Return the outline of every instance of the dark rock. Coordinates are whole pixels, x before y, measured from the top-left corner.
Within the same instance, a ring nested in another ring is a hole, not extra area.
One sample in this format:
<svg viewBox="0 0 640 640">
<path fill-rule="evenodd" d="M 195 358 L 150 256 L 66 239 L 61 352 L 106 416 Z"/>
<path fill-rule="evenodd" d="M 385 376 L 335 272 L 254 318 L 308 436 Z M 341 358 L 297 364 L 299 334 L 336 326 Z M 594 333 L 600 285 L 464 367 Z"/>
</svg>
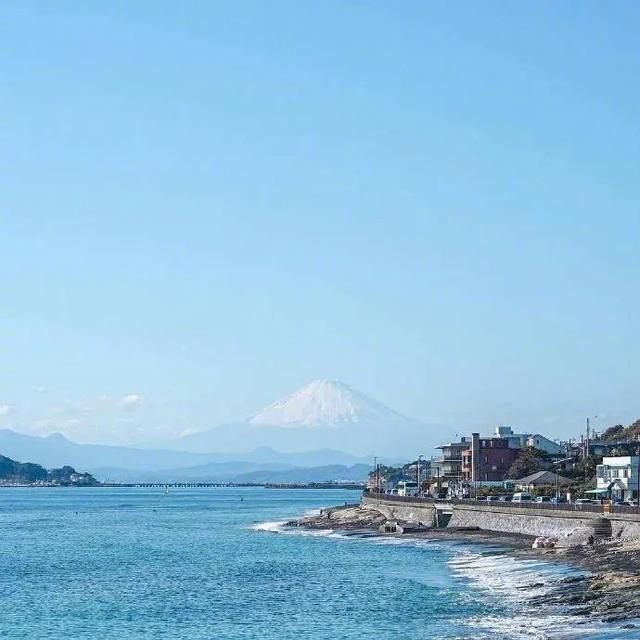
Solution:
<svg viewBox="0 0 640 640">
<path fill-rule="evenodd" d="M 516 589 L 521 590 L 525 590 L 542 587 L 546 585 L 545 584 L 541 582 L 536 582 L 538 583 L 534 583 L 520 586 L 516 587 Z"/>
<path fill-rule="evenodd" d="M 585 581 L 588 578 L 585 576 L 571 576 L 562 579 L 558 581 L 559 583 L 564 584 L 571 584 Z"/>
<path fill-rule="evenodd" d="M 575 609 L 569 612 L 571 616 L 579 616 L 588 615 L 592 613 L 592 608 L 590 607 L 582 607 L 578 609 Z"/>
</svg>

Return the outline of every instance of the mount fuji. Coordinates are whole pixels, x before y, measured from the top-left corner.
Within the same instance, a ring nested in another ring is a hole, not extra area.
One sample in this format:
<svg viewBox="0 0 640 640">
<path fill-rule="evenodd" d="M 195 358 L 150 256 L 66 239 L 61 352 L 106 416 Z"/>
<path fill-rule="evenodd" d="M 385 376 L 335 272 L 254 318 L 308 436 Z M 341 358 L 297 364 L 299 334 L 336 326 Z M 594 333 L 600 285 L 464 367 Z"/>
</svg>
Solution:
<svg viewBox="0 0 640 640">
<path fill-rule="evenodd" d="M 234 451 L 241 447 L 271 447 L 284 451 L 307 451 L 311 449 L 339 449 L 355 455 L 366 455 L 382 452 L 387 455 L 404 455 L 418 452 L 428 454 L 436 444 L 438 428 L 407 417 L 339 381 L 317 380 L 259 411 L 242 422 L 220 426 L 214 429 L 185 436 L 174 443 L 175 447 L 185 451 Z"/>
<path fill-rule="evenodd" d="M 287 397 L 268 406 L 250 418 L 248 422 L 253 425 L 269 425 L 287 427 L 305 426 L 310 427 L 339 427 L 346 424 L 371 423 L 385 423 L 408 420 L 408 418 L 354 390 L 345 384 L 337 381 L 316 380 Z"/>
</svg>

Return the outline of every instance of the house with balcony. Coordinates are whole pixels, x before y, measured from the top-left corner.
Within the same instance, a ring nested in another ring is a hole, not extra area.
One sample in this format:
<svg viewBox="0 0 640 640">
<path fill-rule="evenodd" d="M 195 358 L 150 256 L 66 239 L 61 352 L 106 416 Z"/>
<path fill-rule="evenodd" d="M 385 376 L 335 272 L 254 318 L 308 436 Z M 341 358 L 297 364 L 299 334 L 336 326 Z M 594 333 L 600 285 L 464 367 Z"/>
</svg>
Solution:
<svg viewBox="0 0 640 640">
<path fill-rule="evenodd" d="M 597 485 L 594 491 L 599 497 L 610 498 L 617 498 L 623 500 L 638 499 L 638 475 L 639 471 L 638 467 L 640 459 L 638 456 L 617 456 L 615 457 L 604 457 L 602 464 L 597 466 L 596 471 Z"/>
<path fill-rule="evenodd" d="M 459 442 L 452 442 L 441 445 L 436 448 L 442 451 L 441 457 L 432 463 L 433 470 L 432 475 L 437 477 L 442 481 L 456 480 L 457 481 L 462 478 L 462 452 L 470 447 L 470 440 L 463 436 Z"/>
</svg>

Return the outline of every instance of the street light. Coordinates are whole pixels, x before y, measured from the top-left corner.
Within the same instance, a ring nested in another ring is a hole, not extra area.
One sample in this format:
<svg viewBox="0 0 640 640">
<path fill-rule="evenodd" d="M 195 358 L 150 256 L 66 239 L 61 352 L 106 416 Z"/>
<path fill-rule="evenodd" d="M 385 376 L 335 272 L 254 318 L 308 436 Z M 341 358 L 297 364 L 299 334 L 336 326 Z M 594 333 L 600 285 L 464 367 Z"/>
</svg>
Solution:
<svg viewBox="0 0 640 640">
<path fill-rule="evenodd" d="M 422 454 L 418 456 L 417 461 L 417 468 L 416 472 L 417 476 L 417 489 L 418 497 L 420 497 L 422 492 L 421 491 L 420 478 L 420 474 L 421 460 L 424 456 Z"/>
</svg>

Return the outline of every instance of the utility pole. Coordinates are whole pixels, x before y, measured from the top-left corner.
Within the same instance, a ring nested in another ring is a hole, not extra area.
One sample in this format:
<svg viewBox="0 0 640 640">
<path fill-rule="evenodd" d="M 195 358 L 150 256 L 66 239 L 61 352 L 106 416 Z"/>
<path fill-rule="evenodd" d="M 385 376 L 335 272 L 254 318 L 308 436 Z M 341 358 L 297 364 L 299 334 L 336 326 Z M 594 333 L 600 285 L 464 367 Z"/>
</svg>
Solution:
<svg viewBox="0 0 640 640">
<path fill-rule="evenodd" d="M 586 422 L 586 440 L 585 453 L 585 457 L 588 457 L 589 453 L 590 428 L 590 419 L 591 418 L 587 417 Z"/>
<path fill-rule="evenodd" d="M 420 470 L 421 460 L 423 456 L 419 455 L 417 459 L 417 468 L 416 472 L 417 476 L 417 485 L 418 485 L 417 489 L 418 497 L 420 497 L 422 492 L 421 493 L 420 478 Z"/>
<path fill-rule="evenodd" d="M 588 481 L 588 465 L 589 443 L 590 421 L 589 417 L 587 417 L 586 422 L 586 435 L 585 450 L 584 465 L 585 483 L 589 482 Z"/>
<path fill-rule="evenodd" d="M 374 486 L 377 493 L 378 481 L 378 473 L 377 456 L 374 456 Z"/>
</svg>

